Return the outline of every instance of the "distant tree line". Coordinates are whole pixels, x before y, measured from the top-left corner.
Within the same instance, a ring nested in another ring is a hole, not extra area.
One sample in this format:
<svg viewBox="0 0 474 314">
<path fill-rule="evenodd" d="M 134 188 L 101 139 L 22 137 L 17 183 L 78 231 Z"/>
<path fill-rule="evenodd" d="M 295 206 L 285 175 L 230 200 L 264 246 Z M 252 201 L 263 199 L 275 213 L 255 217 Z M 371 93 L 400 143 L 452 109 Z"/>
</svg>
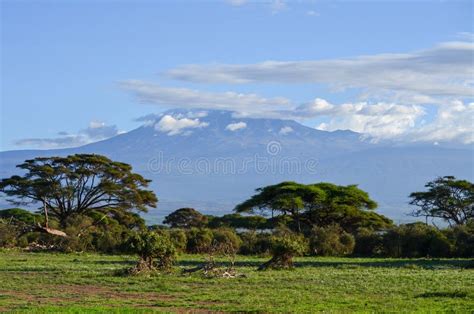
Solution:
<svg viewBox="0 0 474 314">
<path fill-rule="evenodd" d="M 414 206 L 413 217 L 425 217 L 425 222 L 396 225 L 388 218 L 375 212 L 377 205 L 366 192 L 354 185 L 342 186 L 326 183 L 305 184 L 286 182 L 259 188 L 252 197 L 236 206 L 234 213 L 221 216 L 204 215 L 193 208 L 181 208 L 165 216 L 164 225 L 147 226 L 138 213 L 156 205 L 158 200 L 152 190 L 146 190 L 150 181 L 133 172 L 130 165 L 113 161 L 103 156 L 90 154 L 81 154 L 65 157 L 35 158 L 17 166 L 25 171 L 22 176 L 13 176 L 0 181 L 0 190 L 17 205 L 38 204 L 37 214 L 16 207 L 0 211 L 0 246 L 68 251 L 95 251 L 109 253 L 133 253 L 139 256 L 139 262 L 133 271 L 171 267 L 178 253 L 221 254 L 228 256 L 239 254 L 271 256 L 261 269 L 291 267 L 295 256 L 307 255 L 326 256 L 434 257 L 474 257 L 474 184 L 449 176 L 438 178 L 426 184 L 426 191 L 411 193 L 410 204 Z M 443 228 L 428 224 L 432 219 L 443 220 L 449 227 Z"/>
</svg>

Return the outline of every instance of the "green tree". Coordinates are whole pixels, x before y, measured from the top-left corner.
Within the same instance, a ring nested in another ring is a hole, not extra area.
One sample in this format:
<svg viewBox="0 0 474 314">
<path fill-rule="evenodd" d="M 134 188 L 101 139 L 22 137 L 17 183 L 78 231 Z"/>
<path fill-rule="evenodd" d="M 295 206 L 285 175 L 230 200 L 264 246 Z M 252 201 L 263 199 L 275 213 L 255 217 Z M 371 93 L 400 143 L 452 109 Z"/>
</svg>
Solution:
<svg viewBox="0 0 474 314">
<path fill-rule="evenodd" d="M 440 218 L 448 222 L 449 224 L 462 225 L 466 224 L 470 219 L 474 219 L 474 184 L 466 180 L 457 180 L 452 176 L 444 176 L 427 183 L 425 186 L 429 190 L 424 192 L 415 192 L 410 194 L 411 199 L 410 204 L 418 207 L 411 214 L 416 217 L 435 218 Z"/>
<path fill-rule="evenodd" d="M 113 210 L 127 211 L 134 209 L 146 212 L 148 207 L 156 207 L 158 199 L 153 192 L 146 189 L 150 181 L 145 179 L 140 175 L 132 172 L 132 167 L 125 163 L 113 161 L 104 156 L 92 154 L 78 154 L 65 157 L 40 157 L 27 161 L 17 166 L 26 172 L 21 176 L 17 175 L 0 180 L 0 192 L 14 198 L 9 201 L 18 204 L 39 203 L 43 212 L 46 216 L 50 215 L 58 219 L 63 225 L 67 218 L 75 214 L 86 214 L 91 211 L 100 211 L 107 212 Z"/>
<path fill-rule="evenodd" d="M 163 223 L 168 225 L 173 228 L 181 228 L 188 229 L 194 227 L 202 227 L 206 225 L 207 221 L 207 217 L 203 215 L 198 211 L 192 208 L 181 208 L 166 216 Z"/>
<path fill-rule="evenodd" d="M 25 223 L 34 224 L 34 223 L 43 221 L 43 217 L 41 215 L 33 213 L 23 209 L 17 208 L 12 208 L 8 209 L 0 210 L 0 218 L 14 222 L 17 221 Z"/>
<path fill-rule="evenodd" d="M 378 206 L 366 192 L 360 189 L 356 185 L 340 186 L 328 183 L 321 183 L 304 185 L 294 182 L 283 182 L 278 184 L 256 189 L 258 193 L 236 207 L 235 211 L 239 213 L 250 213 L 259 212 L 265 214 L 288 216 L 293 220 L 288 223 L 298 232 L 311 230 L 312 226 L 328 226 L 332 224 L 338 224 L 346 230 L 352 231 L 360 227 L 379 229 L 391 225 L 391 220 L 372 211 Z"/>
<path fill-rule="evenodd" d="M 220 217 L 216 216 L 207 216 L 208 220 L 208 227 L 212 228 L 227 227 L 238 229 L 246 229 L 250 230 L 261 229 L 265 229 L 269 227 L 269 223 L 266 218 L 258 215 L 243 215 L 236 213 L 231 214 L 227 214 Z"/>
</svg>

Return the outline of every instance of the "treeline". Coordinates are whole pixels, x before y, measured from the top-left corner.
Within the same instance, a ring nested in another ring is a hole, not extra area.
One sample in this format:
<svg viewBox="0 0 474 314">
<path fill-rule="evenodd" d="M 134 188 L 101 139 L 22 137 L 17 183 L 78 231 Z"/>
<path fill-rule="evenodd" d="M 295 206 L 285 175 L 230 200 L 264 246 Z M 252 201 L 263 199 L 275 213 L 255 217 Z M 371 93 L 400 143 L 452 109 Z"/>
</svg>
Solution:
<svg viewBox="0 0 474 314">
<path fill-rule="evenodd" d="M 139 268 L 152 268 L 158 264 L 164 267 L 172 264 L 178 252 L 232 256 L 236 254 L 267 255 L 272 258 L 261 267 L 290 267 L 294 256 L 306 255 L 325 256 L 412 257 L 474 257 L 474 185 L 470 182 L 452 177 L 442 177 L 426 183 L 426 191 L 412 193 L 409 197 L 414 209 L 412 215 L 442 222 L 449 227 L 441 228 L 420 222 L 396 226 L 389 218 L 375 212 L 377 205 L 366 192 L 354 185 L 342 186 L 329 183 L 303 184 L 292 182 L 285 182 L 256 189 L 255 195 L 235 207 L 234 213 L 218 217 L 204 215 L 192 208 L 181 208 L 166 216 L 162 225 L 148 226 L 136 211 L 146 211 L 148 207 L 155 207 L 158 201 L 154 193 L 147 188 L 150 181 L 131 171 L 131 166 L 101 156 L 85 154 L 65 157 L 35 158 L 18 166 L 26 172 L 23 176 L 13 176 L 0 181 L 0 192 L 17 199 L 16 203 L 40 204 L 37 214 L 16 208 L 0 211 L 0 246 L 67 251 L 94 251 L 108 253 L 134 253 L 140 256 Z"/>
<path fill-rule="evenodd" d="M 187 253 L 207 253 L 222 245 L 231 246 L 238 254 L 249 255 L 271 255 L 274 244 L 280 237 L 289 237 L 299 235 L 280 219 L 269 219 L 257 215 L 247 216 L 239 214 L 231 214 L 220 217 L 203 215 L 191 208 L 184 208 L 176 211 L 167 217 L 168 225 L 146 226 L 145 222 L 139 215 L 130 213 L 112 212 L 105 217 L 100 212 L 93 212 L 88 215 L 77 215 L 68 219 L 63 230 L 69 237 L 60 237 L 39 231 L 28 230 L 30 225 L 44 222 L 43 216 L 19 209 L 0 210 L 0 247 L 20 247 L 34 249 L 49 249 L 67 252 L 78 251 L 85 251 L 109 253 L 127 253 L 129 249 L 127 243 L 134 234 L 149 231 L 167 234 L 178 252 Z M 315 226 L 303 234 L 297 245 L 302 246 L 301 255 L 328 256 L 395 257 L 474 257 L 474 224 L 471 220 L 468 224 L 439 229 L 421 222 L 398 225 L 389 224 L 381 228 L 360 227 L 354 230 L 346 230 L 336 223 L 332 223 L 326 226 Z M 186 218 L 185 213 L 189 213 L 187 221 L 177 224 L 171 218 L 177 214 Z M 52 218 L 50 226 L 59 228 L 60 223 Z"/>
</svg>

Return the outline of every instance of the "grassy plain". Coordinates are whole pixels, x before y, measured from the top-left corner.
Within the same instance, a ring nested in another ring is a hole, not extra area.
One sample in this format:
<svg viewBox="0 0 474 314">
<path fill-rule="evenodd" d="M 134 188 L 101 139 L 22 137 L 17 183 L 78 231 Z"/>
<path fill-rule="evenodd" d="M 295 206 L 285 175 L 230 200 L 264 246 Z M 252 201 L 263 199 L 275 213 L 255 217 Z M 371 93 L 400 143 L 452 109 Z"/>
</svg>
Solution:
<svg viewBox="0 0 474 314">
<path fill-rule="evenodd" d="M 197 266 L 204 261 L 204 256 L 182 255 L 179 259 L 179 264 L 173 272 L 146 276 L 125 276 L 120 274 L 121 270 L 132 267 L 136 257 L 93 254 L 28 253 L 14 250 L 2 250 L 0 254 L 0 311 L 7 312 L 43 313 L 48 312 L 75 313 L 89 312 L 130 313 L 171 312 L 185 313 L 232 312 L 292 312 L 301 313 L 322 311 L 339 312 L 444 312 L 449 311 L 470 313 L 474 312 L 474 261 L 465 259 L 409 259 L 321 258 L 310 257 L 298 258 L 296 266 L 293 270 L 256 271 L 257 266 L 266 258 L 239 256 L 236 263 L 238 271 L 246 277 L 232 278 L 205 278 L 200 272 L 183 274 L 181 270 Z"/>
</svg>

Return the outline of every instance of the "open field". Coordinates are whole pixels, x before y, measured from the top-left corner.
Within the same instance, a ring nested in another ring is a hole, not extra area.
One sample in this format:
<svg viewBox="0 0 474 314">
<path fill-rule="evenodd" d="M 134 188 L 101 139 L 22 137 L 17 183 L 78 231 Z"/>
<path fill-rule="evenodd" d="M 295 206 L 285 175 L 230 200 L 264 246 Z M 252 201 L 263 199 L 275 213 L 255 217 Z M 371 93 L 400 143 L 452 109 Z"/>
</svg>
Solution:
<svg viewBox="0 0 474 314">
<path fill-rule="evenodd" d="M 179 268 L 190 268 L 199 264 L 204 260 L 204 256 L 186 255 L 181 256 L 176 271 L 170 274 L 159 274 L 148 277 L 118 275 L 120 270 L 131 266 L 136 262 L 134 257 L 91 254 L 66 254 L 32 253 L 5 250 L 0 252 L 0 310 L 8 312 L 66 312 L 75 313 L 87 311 L 100 312 L 197 312 L 220 311 L 286 312 L 345 311 L 383 311 L 388 312 L 411 311 L 451 311 L 471 313 L 474 309 L 474 276 L 473 261 L 465 259 L 383 259 L 351 258 L 299 258 L 294 270 L 256 272 L 256 266 L 267 259 L 239 256 L 236 263 L 239 271 L 247 277 L 229 279 L 221 278 L 204 278 L 201 273 L 182 274 Z"/>
</svg>

